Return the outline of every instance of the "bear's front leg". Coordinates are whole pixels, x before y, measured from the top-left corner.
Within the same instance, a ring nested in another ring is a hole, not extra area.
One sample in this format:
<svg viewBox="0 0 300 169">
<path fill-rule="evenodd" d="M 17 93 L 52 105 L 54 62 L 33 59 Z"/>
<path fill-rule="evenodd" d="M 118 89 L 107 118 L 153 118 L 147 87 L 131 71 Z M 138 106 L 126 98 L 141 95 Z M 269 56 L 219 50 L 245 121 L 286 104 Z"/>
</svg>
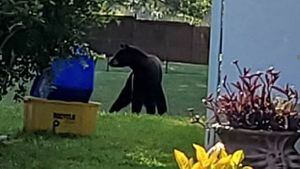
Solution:
<svg viewBox="0 0 300 169">
<path fill-rule="evenodd" d="M 110 112 L 116 112 L 120 111 L 120 110 L 128 105 L 132 100 L 132 83 L 133 73 L 131 73 L 127 80 L 126 84 L 122 90 L 119 96 L 115 102 L 113 104 L 109 111 Z"/>
</svg>

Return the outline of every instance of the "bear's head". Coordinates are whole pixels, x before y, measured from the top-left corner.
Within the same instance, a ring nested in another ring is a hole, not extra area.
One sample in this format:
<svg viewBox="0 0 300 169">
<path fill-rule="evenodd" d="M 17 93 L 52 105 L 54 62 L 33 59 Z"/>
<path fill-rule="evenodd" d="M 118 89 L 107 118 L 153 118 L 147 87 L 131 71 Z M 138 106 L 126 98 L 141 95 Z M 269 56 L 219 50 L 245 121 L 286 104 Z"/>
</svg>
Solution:
<svg viewBox="0 0 300 169">
<path fill-rule="evenodd" d="M 117 51 L 109 62 L 109 65 L 115 67 L 120 67 L 129 66 L 130 62 L 129 64 L 130 59 L 131 55 L 130 57 L 130 51 L 129 53 L 130 48 L 129 45 L 125 44 L 121 44 L 120 47 L 122 48 Z"/>
<path fill-rule="evenodd" d="M 121 44 L 120 47 L 122 48 L 117 51 L 109 62 L 109 65 L 113 67 L 121 67 L 130 66 L 135 63 L 138 63 L 135 61 L 142 59 L 140 58 L 146 57 L 146 54 L 142 51 L 136 47 L 129 45 L 125 44 Z"/>
</svg>

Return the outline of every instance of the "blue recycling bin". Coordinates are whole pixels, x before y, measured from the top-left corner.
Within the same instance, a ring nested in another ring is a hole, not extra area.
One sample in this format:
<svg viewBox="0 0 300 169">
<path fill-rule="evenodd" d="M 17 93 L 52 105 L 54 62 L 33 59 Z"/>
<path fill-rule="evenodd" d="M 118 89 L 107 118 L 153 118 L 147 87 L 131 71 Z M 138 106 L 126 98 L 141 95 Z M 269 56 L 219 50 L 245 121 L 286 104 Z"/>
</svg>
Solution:
<svg viewBox="0 0 300 169">
<path fill-rule="evenodd" d="M 74 57 L 68 58 L 58 58 L 53 61 L 49 70 L 44 71 L 42 75 L 37 77 L 34 82 L 31 89 L 31 95 L 37 97 L 46 98 L 50 100 L 76 101 L 83 102 L 88 102 L 92 94 L 94 86 L 94 74 L 95 64 L 94 60 L 85 54 L 86 55 L 78 55 Z"/>
</svg>

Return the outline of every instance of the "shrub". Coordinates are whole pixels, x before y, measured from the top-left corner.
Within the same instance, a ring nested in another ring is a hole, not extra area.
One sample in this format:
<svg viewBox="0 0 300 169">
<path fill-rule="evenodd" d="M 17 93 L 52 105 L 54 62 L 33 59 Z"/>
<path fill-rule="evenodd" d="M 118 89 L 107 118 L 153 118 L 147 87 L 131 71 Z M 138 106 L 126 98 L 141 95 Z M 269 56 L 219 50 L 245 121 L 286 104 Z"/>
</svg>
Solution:
<svg viewBox="0 0 300 169">
<path fill-rule="evenodd" d="M 248 166 L 244 166 L 243 167 L 242 162 L 244 158 L 244 154 L 242 150 L 238 150 L 233 153 L 234 154 L 229 154 L 227 153 L 223 144 L 219 142 L 219 143 L 215 144 L 210 150 L 206 152 L 206 151 L 203 147 L 196 144 L 193 144 L 194 149 L 195 147 L 196 153 L 196 157 L 197 161 L 194 162 L 193 158 L 188 159 L 184 153 L 176 149 L 174 151 L 175 158 L 179 168 L 182 169 L 252 169 L 252 167 Z"/>
<path fill-rule="evenodd" d="M 300 122 L 299 113 L 295 110 L 298 100 L 298 92 L 291 86 L 287 84 L 285 87 L 280 87 L 276 85 L 280 72 L 271 67 L 263 72 L 251 73 L 250 68 L 243 68 L 243 71 L 239 66 L 238 61 L 233 62 L 240 74 L 239 79 L 235 82 L 228 83 L 225 75 L 222 85 L 224 93 L 214 99 L 212 94 L 202 101 L 207 107 L 207 108 L 214 112 L 217 123 L 222 126 L 227 126 L 235 128 L 255 129 L 272 130 L 280 131 L 285 130 L 290 130 L 294 131 L 300 129 L 299 121 Z"/>
</svg>

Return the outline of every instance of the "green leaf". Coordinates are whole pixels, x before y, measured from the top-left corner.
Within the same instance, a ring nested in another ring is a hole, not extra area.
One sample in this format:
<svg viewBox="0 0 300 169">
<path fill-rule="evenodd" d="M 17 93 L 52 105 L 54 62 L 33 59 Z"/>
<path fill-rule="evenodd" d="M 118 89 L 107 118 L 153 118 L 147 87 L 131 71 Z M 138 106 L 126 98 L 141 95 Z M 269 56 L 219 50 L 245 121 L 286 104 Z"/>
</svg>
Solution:
<svg viewBox="0 0 300 169">
<path fill-rule="evenodd" d="M 49 3 L 55 6 L 56 4 L 54 1 L 50 0 L 49 1 Z"/>
<path fill-rule="evenodd" d="M 234 166 L 238 166 L 243 160 L 244 158 L 244 154 L 243 150 L 237 150 L 237 152 L 236 150 L 232 156 L 231 162 L 232 162 Z"/>
</svg>

